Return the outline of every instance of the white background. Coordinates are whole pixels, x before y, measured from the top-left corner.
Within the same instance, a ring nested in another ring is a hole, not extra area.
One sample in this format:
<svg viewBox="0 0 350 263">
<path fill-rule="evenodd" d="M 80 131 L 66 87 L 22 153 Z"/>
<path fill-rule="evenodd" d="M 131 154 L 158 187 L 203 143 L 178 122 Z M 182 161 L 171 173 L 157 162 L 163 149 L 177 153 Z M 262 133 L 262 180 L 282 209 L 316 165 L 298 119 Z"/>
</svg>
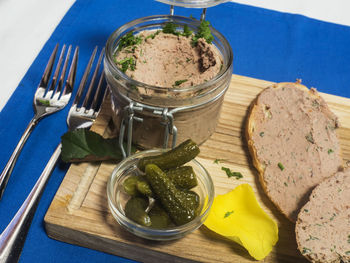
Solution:
<svg viewBox="0 0 350 263">
<path fill-rule="evenodd" d="M 2 109 L 35 58 L 45 43 L 70 7 L 75 2 L 72 0 L 0 0 L 0 110 Z M 350 26 L 350 0 L 238 0 L 234 2 L 256 6 L 280 11 L 305 15 L 309 17 L 321 20 Z"/>
</svg>

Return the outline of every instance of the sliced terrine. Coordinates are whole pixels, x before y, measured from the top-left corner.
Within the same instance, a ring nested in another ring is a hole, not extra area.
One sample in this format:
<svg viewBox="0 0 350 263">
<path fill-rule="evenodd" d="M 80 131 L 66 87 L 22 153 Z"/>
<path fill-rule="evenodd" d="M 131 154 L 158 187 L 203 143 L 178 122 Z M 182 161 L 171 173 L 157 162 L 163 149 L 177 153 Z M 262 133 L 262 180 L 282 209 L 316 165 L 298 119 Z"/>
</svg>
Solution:
<svg viewBox="0 0 350 263">
<path fill-rule="evenodd" d="M 272 201 L 287 218 L 294 222 L 301 207 L 306 203 L 313 188 L 326 178 L 338 171 L 342 164 L 341 152 L 336 132 L 338 125 L 338 119 L 330 110 L 328 106 L 315 89 L 309 89 L 299 83 L 279 83 L 271 86 L 262 91 L 251 105 L 246 127 L 246 136 L 253 163 L 260 175 L 260 181 L 267 195 Z"/>
<path fill-rule="evenodd" d="M 304 205 L 299 214 L 295 229 L 298 247 L 301 253 L 312 262 L 322 262 L 326 263 L 333 262 L 350 262 L 350 168 L 345 169 L 347 170 L 338 173 L 319 184 L 312 192 L 310 196 L 310 200 Z"/>
</svg>

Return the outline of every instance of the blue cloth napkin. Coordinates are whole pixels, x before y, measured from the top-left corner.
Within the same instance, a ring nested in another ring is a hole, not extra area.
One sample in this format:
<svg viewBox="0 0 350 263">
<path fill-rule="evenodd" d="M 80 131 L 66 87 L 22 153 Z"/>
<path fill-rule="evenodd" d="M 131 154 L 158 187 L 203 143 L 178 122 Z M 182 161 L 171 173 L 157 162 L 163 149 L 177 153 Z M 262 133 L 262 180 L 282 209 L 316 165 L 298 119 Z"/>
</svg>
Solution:
<svg viewBox="0 0 350 263">
<path fill-rule="evenodd" d="M 320 91 L 350 98 L 350 28 L 307 18 L 303 16 L 283 13 L 232 3 L 226 3 L 207 10 L 207 19 L 230 41 L 234 54 L 234 73 L 277 82 L 294 80 L 300 77 L 308 87 L 315 87 Z M 62 20 L 33 63 L 8 102 L 0 114 L 0 138 L 1 142 L 0 167 L 4 167 L 10 155 L 33 114 L 32 99 L 51 51 L 56 43 L 80 45 L 80 54 L 77 80 L 81 79 L 84 68 L 95 45 L 104 46 L 109 35 L 117 28 L 127 22 L 144 16 L 169 13 L 169 6 L 155 1 L 147 0 L 132 1 L 128 0 L 77 0 Z M 14 170 L 3 198 L 0 203 L 0 232 L 5 228 L 27 195 L 42 171 L 66 129 L 65 121 L 69 107 L 42 120 L 36 128 L 26 144 Z M 52 175 L 44 192 L 27 238 L 20 262 L 131 262 L 130 260 L 50 239 L 44 229 L 43 218 L 68 168 L 67 164 L 59 163 Z M 175 14 L 187 16 L 192 15 L 199 18 L 201 10 L 175 8 Z"/>
</svg>

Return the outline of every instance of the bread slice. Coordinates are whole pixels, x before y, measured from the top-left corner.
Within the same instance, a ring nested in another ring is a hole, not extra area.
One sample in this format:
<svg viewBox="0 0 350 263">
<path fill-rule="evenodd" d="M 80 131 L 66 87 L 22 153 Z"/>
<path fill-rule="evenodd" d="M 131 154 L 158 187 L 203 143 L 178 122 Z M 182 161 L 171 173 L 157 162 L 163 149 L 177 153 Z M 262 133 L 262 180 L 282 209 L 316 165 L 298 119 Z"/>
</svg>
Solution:
<svg viewBox="0 0 350 263">
<path fill-rule="evenodd" d="M 335 173 L 342 165 L 341 153 L 338 139 L 335 131 L 338 126 L 338 119 L 330 110 L 327 104 L 319 95 L 315 89 L 309 89 L 298 83 L 280 83 L 272 85 L 261 92 L 253 102 L 250 109 L 246 125 L 246 135 L 248 146 L 254 165 L 259 173 L 260 181 L 267 195 L 283 214 L 294 223 L 300 208 L 305 204 L 312 189 L 327 177 Z"/>
<path fill-rule="evenodd" d="M 295 229 L 298 248 L 303 255 L 312 262 L 322 262 L 326 263 L 335 262 L 350 262 L 350 167 L 344 171 L 338 172 L 333 176 L 320 183 L 312 192 L 310 196 L 310 200 L 305 204 L 299 213 Z"/>
</svg>

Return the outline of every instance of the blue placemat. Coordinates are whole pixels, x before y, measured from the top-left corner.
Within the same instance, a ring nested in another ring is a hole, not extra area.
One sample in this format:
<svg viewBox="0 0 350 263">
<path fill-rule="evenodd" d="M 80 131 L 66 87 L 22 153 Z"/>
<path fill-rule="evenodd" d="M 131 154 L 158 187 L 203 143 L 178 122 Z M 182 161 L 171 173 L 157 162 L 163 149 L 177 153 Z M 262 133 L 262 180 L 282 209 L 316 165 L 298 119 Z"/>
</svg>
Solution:
<svg viewBox="0 0 350 263">
<path fill-rule="evenodd" d="M 234 54 L 234 73 L 272 81 L 293 81 L 300 77 L 308 87 L 314 86 L 320 91 L 341 96 L 350 97 L 350 27 L 343 26 L 322 22 L 301 16 L 282 13 L 231 3 L 228 3 L 208 9 L 206 18 L 226 36 L 232 46 Z M 1 140 L 0 167 L 4 167 L 12 151 L 33 114 L 32 101 L 34 92 L 39 82 L 50 53 L 57 42 L 81 46 L 77 81 L 81 78 L 84 68 L 95 45 L 102 47 L 111 33 L 118 27 L 131 20 L 144 16 L 169 13 L 169 6 L 150 0 L 131 1 L 127 0 L 77 0 L 51 36 L 10 99 L 0 114 L 0 136 Z M 0 232 L 4 229 L 31 189 L 60 140 L 60 136 L 66 131 L 65 121 L 68 108 L 42 120 L 36 128 L 25 146 L 11 177 L 5 194 L 0 203 Z M 60 163 L 53 173 L 44 193 L 30 229 L 20 262 L 130 262 L 129 260 L 50 239 L 45 232 L 43 222 L 44 216 L 69 166 Z M 199 17 L 201 11 L 181 8 L 175 8 L 175 14 Z"/>
</svg>

